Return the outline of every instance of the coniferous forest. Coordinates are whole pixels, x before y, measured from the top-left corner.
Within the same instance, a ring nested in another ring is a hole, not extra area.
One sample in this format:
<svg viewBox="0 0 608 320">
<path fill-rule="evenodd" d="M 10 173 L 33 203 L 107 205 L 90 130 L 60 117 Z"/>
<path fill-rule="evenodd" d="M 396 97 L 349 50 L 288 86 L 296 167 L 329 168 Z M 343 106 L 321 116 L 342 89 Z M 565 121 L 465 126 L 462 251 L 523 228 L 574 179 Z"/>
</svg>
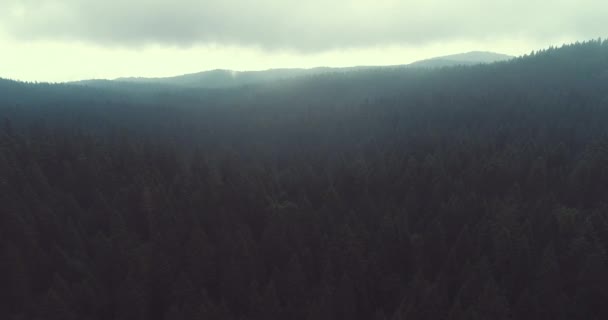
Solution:
<svg viewBox="0 0 608 320">
<path fill-rule="evenodd" d="M 235 88 L 201 89 L 127 83 L 105 87 L 0 81 L 0 291 L 0 318 L 64 320 L 109 319 L 139 320 L 209 319 L 246 320 L 289 319 L 457 320 L 462 319 L 608 319 L 608 41 L 595 40 L 537 52 L 508 61 L 486 65 L 439 68 L 389 68 L 332 73 Z"/>
</svg>

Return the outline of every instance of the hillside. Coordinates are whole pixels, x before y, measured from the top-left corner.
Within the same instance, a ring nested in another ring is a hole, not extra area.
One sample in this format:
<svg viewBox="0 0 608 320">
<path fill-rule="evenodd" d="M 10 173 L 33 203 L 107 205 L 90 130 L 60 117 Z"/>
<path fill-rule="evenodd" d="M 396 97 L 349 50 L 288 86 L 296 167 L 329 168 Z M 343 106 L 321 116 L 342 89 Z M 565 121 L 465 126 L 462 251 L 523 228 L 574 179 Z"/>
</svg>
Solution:
<svg viewBox="0 0 608 320">
<path fill-rule="evenodd" d="M 97 319 L 162 320 L 185 319 L 259 320 L 274 319 L 424 320 L 513 319 L 608 319 L 608 74 L 608 41 L 591 41 L 541 51 L 501 63 L 445 68 L 388 68 L 326 73 L 251 86 L 216 89 L 118 84 L 111 88 L 21 83 L 0 79 L 0 319 Z"/>
</svg>

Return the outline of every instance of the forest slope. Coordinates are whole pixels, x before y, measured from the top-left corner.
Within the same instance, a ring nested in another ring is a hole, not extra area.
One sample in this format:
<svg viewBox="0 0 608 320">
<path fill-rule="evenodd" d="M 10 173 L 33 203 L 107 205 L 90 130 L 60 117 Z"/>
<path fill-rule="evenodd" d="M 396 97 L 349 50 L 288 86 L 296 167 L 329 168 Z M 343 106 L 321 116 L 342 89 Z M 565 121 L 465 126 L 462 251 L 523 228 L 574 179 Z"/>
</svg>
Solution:
<svg viewBox="0 0 608 320">
<path fill-rule="evenodd" d="M 67 85 L 29 84 L 0 80 L 0 113 L 5 120 L 0 134 L 0 319 L 15 319 L 445 319 L 608 319 L 608 125 L 608 42 L 592 41 L 547 50 L 501 63 L 428 70 L 393 68 L 320 75 L 254 86 L 216 90 L 131 86 L 101 89 Z"/>
</svg>

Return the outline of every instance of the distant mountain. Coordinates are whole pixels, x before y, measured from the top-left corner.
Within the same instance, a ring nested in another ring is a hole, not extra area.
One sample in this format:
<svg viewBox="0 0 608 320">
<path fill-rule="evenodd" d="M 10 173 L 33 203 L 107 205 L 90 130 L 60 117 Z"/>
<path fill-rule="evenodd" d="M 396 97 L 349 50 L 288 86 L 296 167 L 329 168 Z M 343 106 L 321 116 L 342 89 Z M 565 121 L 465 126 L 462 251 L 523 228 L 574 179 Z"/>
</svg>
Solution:
<svg viewBox="0 0 608 320">
<path fill-rule="evenodd" d="M 491 63 L 509 60 L 515 58 L 512 56 L 497 53 L 487 52 L 473 51 L 473 52 L 451 55 L 433 58 L 419 61 L 409 64 L 410 67 L 432 67 L 430 68 L 462 65 L 473 65 Z"/>
<path fill-rule="evenodd" d="M 190 88 L 229 88 L 306 76 L 311 76 L 330 73 L 356 71 L 358 70 L 403 67 L 418 67 L 431 68 L 462 65 L 472 65 L 497 62 L 514 58 L 510 56 L 496 53 L 475 51 L 471 52 L 440 57 L 419 61 L 406 65 L 400 65 L 384 67 L 372 66 L 366 66 L 339 68 L 320 67 L 309 69 L 273 69 L 261 71 L 237 71 L 220 69 L 171 77 L 157 78 L 148 78 L 136 77 L 120 78 L 113 80 L 88 80 L 76 82 L 74 84 L 86 85 L 98 87 L 114 87 L 126 84 L 172 86 Z"/>
</svg>

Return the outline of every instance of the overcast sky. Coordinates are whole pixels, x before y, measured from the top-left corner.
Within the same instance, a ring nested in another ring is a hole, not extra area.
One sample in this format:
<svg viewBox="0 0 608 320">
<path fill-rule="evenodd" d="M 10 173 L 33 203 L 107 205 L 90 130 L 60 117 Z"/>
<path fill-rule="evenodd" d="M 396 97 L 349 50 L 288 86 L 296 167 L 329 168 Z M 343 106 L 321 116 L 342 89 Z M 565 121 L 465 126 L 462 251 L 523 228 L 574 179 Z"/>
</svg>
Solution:
<svg viewBox="0 0 608 320">
<path fill-rule="evenodd" d="M 167 76 L 219 68 L 239 70 L 258 70 L 271 68 L 402 64 L 434 56 L 478 50 L 518 55 L 553 45 L 608 36 L 608 0 L 427 0 L 400 1 L 390 0 L 89 0 L 0 0 L 0 77 L 32 81 L 65 81 L 92 78 L 113 78 L 123 76 Z"/>
</svg>

